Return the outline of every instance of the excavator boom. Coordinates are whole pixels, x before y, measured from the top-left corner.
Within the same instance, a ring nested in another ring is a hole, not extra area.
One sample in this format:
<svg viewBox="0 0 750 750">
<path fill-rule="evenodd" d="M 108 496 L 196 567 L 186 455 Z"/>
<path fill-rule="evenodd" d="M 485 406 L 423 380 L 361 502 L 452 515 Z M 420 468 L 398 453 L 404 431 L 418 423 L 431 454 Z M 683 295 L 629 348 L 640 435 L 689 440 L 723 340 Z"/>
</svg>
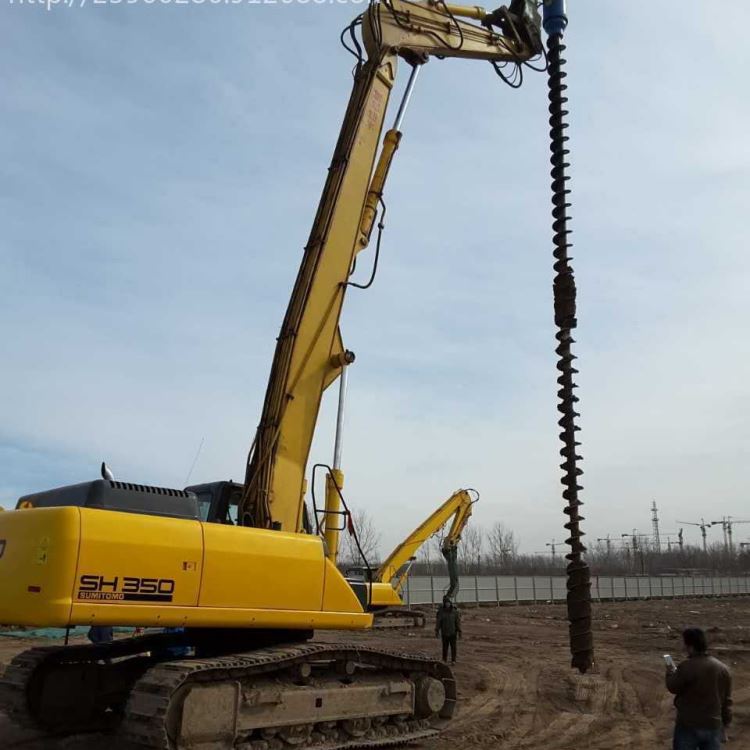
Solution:
<svg viewBox="0 0 750 750">
<path fill-rule="evenodd" d="M 428 517 L 403 541 L 398 545 L 381 565 L 372 579 L 378 583 L 390 584 L 395 591 L 401 592 L 408 573 L 405 569 L 409 561 L 416 555 L 420 548 L 452 518 L 451 526 L 441 545 L 456 546 L 472 512 L 473 505 L 476 501 L 467 489 L 456 492 Z"/>
<path fill-rule="evenodd" d="M 534 3 L 512 2 L 511 12 L 484 15 L 485 26 L 463 20 L 439 3 L 425 4 L 395 0 L 371 4 L 360 19 L 367 60 L 362 59 L 355 70 L 354 84 L 320 201 L 278 339 L 259 425 L 248 459 L 240 516 L 242 524 L 291 531 L 301 531 L 306 468 L 323 392 L 353 358 L 344 349 L 338 324 L 355 256 L 366 247 L 374 216 L 372 206 L 381 194 L 391 158 L 400 138 L 397 126 L 386 141 L 385 158 L 373 173 L 387 106 L 395 80 L 398 56 L 417 66 L 431 57 L 480 59 L 498 63 L 520 63 L 535 57 L 541 50 L 538 15 Z"/>
<path fill-rule="evenodd" d="M 374 628 L 421 627 L 425 624 L 424 612 L 406 608 L 402 596 L 405 584 L 418 551 L 452 519 L 451 526 L 441 542 L 441 551 L 445 557 L 447 549 L 455 553 L 462 533 L 472 513 L 473 505 L 478 499 L 476 491 L 463 489 L 455 492 L 431 514 L 395 548 L 372 576 L 370 608 L 375 614 L 373 624 Z M 450 582 L 449 591 L 451 595 L 457 590 L 457 566 L 447 558 Z"/>
</svg>

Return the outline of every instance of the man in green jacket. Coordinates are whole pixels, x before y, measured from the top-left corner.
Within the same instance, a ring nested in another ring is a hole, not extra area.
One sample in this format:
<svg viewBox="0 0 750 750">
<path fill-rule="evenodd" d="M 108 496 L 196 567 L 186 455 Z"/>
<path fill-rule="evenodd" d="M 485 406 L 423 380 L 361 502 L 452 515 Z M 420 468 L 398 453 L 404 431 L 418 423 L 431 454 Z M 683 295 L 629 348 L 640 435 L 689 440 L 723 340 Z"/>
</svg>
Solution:
<svg viewBox="0 0 750 750">
<path fill-rule="evenodd" d="M 450 647 L 451 659 L 451 663 L 456 663 L 457 645 L 457 638 L 462 635 L 460 612 L 453 604 L 449 597 L 445 596 L 443 602 L 437 612 L 435 633 L 436 637 L 442 637 L 442 661 L 447 661 L 448 651 Z"/>
</svg>

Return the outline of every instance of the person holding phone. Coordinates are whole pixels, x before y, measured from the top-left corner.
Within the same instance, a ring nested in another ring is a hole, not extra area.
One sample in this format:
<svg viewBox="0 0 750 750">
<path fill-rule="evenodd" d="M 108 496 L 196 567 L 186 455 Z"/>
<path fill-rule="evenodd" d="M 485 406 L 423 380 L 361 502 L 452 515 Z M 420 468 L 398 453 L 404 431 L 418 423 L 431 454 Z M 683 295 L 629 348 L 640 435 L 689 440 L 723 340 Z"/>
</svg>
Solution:
<svg viewBox="0 0 750 750">
<path fill-rule="evenodd" d="M 721 743 L 728 740 L 726 731 L 732 719 L 731 674 L 727 666 L 707 653 L 707 640 L 704 631 L 698 628 L 686 628 L 682 635 L 685 651 L 688 658 L 675 667 L 671 657 L 665 654 L 666 670 L 666 687 L 675 697 L 674 702 L 677 714 L 673 738 L 673 750 L 720 750 Z"/>
</svg>

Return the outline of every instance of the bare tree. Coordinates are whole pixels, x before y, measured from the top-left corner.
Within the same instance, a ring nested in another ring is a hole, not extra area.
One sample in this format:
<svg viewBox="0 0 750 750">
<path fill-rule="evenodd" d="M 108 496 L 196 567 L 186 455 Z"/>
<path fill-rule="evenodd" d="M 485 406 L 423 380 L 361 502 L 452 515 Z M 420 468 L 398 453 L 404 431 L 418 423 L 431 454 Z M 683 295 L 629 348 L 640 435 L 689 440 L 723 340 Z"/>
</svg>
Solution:
<svg viewBox="0 0 750 750">
<path fill-rule="evenodd" d="M 510 561 L 517 555 L 519 544 L 513 531 L 509 529 L 501 522 L 495 522 L 487 534 L 487 553 L 489 560 L 494 567 L 506 567 Z"/>
<path fill-rule="evenodd" d="M 481 528 L 475 524 L 466 527 L 463 532 L 458 547 L 458 561 L 461 572 L 465 573 L 479 573 L 481 570 L 482 560 L 481 560 L 484 543 L 484 535 Z"/>
<path fill-rule="evenodd" d="M 433 574 L 433 567 L 434 553 L 432 540 L 428 540 L 417 553 L 417 563 L 426 567 L 428 576 Z"/>
<path fill-rule="evenodd" d="M 363 554 L 367 562 L 371 565 L 378 561 L 379 557 L 380 534 L 368 512 L 364 509 L 360 508 L 352 511 L 351 525 L 356 535 L 356 540 L 354 534 L 347 530 L 341 531 L 340 552 L 342 563 L 350 565 L 363 565 L 365 561 L 362 557 Z M 356 541 L 359 541 L 359 548 Z"/>
</svg>

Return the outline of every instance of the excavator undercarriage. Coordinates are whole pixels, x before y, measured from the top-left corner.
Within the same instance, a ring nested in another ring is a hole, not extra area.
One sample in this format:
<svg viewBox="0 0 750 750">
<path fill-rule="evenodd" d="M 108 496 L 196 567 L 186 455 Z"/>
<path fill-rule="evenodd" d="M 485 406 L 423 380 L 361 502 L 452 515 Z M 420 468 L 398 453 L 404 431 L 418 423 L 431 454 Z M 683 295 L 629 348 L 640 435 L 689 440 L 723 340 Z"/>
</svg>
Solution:
<svg viewBox="0 0 750 750">
<path fill-rule="evenodd" d="M 58 734 L 111 729 L 120 725 L 120 734 L 135 743 L 160 749 L 218 747 L 264 750 L 311 747 L 321 750 L 386 746 L 433 737 L 454 713 L 457 687 L 450 668 L 432 659 L 343 643 L 294 643 L 287 637 L 284 643 L 241 652 L 183 659 L 170 658 L 170 650 L 184 648 L 190 633 L 153 635 L 120 640 L 110 644 L 38 648 L 21 653 L 9 664 L 0 687 L 1 704 L 16 722 Z"/>
</svg>

